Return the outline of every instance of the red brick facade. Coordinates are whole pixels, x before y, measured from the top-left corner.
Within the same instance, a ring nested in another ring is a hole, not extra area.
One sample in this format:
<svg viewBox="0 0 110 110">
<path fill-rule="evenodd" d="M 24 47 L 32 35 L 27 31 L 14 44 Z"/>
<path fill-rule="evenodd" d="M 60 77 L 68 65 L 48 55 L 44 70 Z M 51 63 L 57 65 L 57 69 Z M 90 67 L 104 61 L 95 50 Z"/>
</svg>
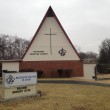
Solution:
<svg viewBox="0 0 110 110">
<path fill-rule="evenodd" d="M 55 77 L 59 77 L 59 75 L 57 71 L 59 69 L 63 69 L 65 71 L 67 69 L 71 69 L 72 71 L 71 75 L 68 77 L 82 77 L 83 75 L 83 61 L 21 61 L 19 67 L 20 65 L 20 71 L 26 70 L 30 70 L 29 69 L 34 71 L 41 70 L 43 71 L 43 77 L 51 77 L 49 78 Z M 62 77 L 67 77 L 65 74 L 65 73 L 64 71 Z"/>
</svg>

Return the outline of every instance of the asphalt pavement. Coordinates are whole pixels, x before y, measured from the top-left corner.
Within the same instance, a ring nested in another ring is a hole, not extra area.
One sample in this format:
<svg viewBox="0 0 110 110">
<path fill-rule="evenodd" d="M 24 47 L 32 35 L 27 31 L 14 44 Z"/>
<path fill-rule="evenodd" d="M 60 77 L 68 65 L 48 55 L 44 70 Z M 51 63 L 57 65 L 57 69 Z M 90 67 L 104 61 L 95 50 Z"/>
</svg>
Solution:
<svg viewBox="0 0 110 110">
<path fill-rule="evenodd" d="M 98 81 L 94 82 L 83 81 L 69 80 L 57 80 L 54 79 L 52 80 L 53 79 L 49 80 L 45 79 L 47 80 L 43 79 L 38 79 L 38 83 L 49 83 L 62 84 L 74 84 L 87 85 L 100 86 L 106 87 L 110 87 L 110 84 L 100 83 L 96 82 Z"/>
</svg>

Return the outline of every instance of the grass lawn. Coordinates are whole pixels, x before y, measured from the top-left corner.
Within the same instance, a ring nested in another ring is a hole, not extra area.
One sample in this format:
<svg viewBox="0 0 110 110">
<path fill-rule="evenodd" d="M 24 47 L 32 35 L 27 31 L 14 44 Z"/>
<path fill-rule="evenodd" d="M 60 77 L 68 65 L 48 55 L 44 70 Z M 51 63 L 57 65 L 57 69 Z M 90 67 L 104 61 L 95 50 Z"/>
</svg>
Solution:
<svg viewBox="0 0 110 110">
<path fill-rule="evenodd" d="M 5 102 L 0 103 L 0 110 L 110 110 L 110 87 L 92 86 L 88 85 L 72 84 L 48 84 L 41 83 L 37 84 L 37 89 L 42 91 L 42 96 L 40 97 L 33 97 L 25 99 L 21 99 Z M 1 93 L 1 85 L 0 87 L 0 95 Z"/>
</svg>

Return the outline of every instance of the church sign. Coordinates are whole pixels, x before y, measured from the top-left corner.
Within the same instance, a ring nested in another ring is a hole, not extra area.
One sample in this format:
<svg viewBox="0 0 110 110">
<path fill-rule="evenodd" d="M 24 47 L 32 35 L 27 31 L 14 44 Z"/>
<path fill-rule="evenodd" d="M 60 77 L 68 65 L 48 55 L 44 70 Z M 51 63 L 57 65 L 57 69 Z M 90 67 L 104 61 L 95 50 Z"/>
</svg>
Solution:
<svg viewBox="0 0 110 110">
<path fill-rule="evenodd" d="M 36 89 L 37 77 L 37 73 L 33 72 L 28 72 L 30 73 L 3 73 L 3 81 L 2 85 L 3 87 L 3 91 L 2 98 L 5 99 L 9 99 L 21 97 L 25 96 L 36 95 L 36 91 L 37 93 Z"/>
</svg>

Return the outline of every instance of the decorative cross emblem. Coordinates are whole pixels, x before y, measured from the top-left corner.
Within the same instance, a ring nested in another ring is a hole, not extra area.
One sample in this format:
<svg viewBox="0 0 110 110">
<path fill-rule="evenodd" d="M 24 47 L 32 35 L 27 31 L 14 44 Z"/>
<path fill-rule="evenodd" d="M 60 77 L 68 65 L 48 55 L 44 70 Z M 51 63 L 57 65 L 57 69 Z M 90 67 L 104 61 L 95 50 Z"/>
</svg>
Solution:
<svg viewBox="0 0 110 110">
<path fill-rule="evenodd" d="M 56 35 L 57 34 L 52 33 L 54 34 L 52 34 L 51 29 L 50 27 L 50 33 L 49 34 L 45 34 L 45 35 L 49 35 L 50 37 L 50 53 L 52 56 L 52 35 Z"/>
<path fill-rule="evenodd" d="M 7 76 L 6 80 L 7 84 L 12 84 L 14 82 L 15 78 L 11 75 Z"/>
<path fill-rule="evenodd" d="M 67 51 L 62 48 L 59 52 L 59 53 L 61 56 L 65 56 L 66 52 Z"/>
</svg>

